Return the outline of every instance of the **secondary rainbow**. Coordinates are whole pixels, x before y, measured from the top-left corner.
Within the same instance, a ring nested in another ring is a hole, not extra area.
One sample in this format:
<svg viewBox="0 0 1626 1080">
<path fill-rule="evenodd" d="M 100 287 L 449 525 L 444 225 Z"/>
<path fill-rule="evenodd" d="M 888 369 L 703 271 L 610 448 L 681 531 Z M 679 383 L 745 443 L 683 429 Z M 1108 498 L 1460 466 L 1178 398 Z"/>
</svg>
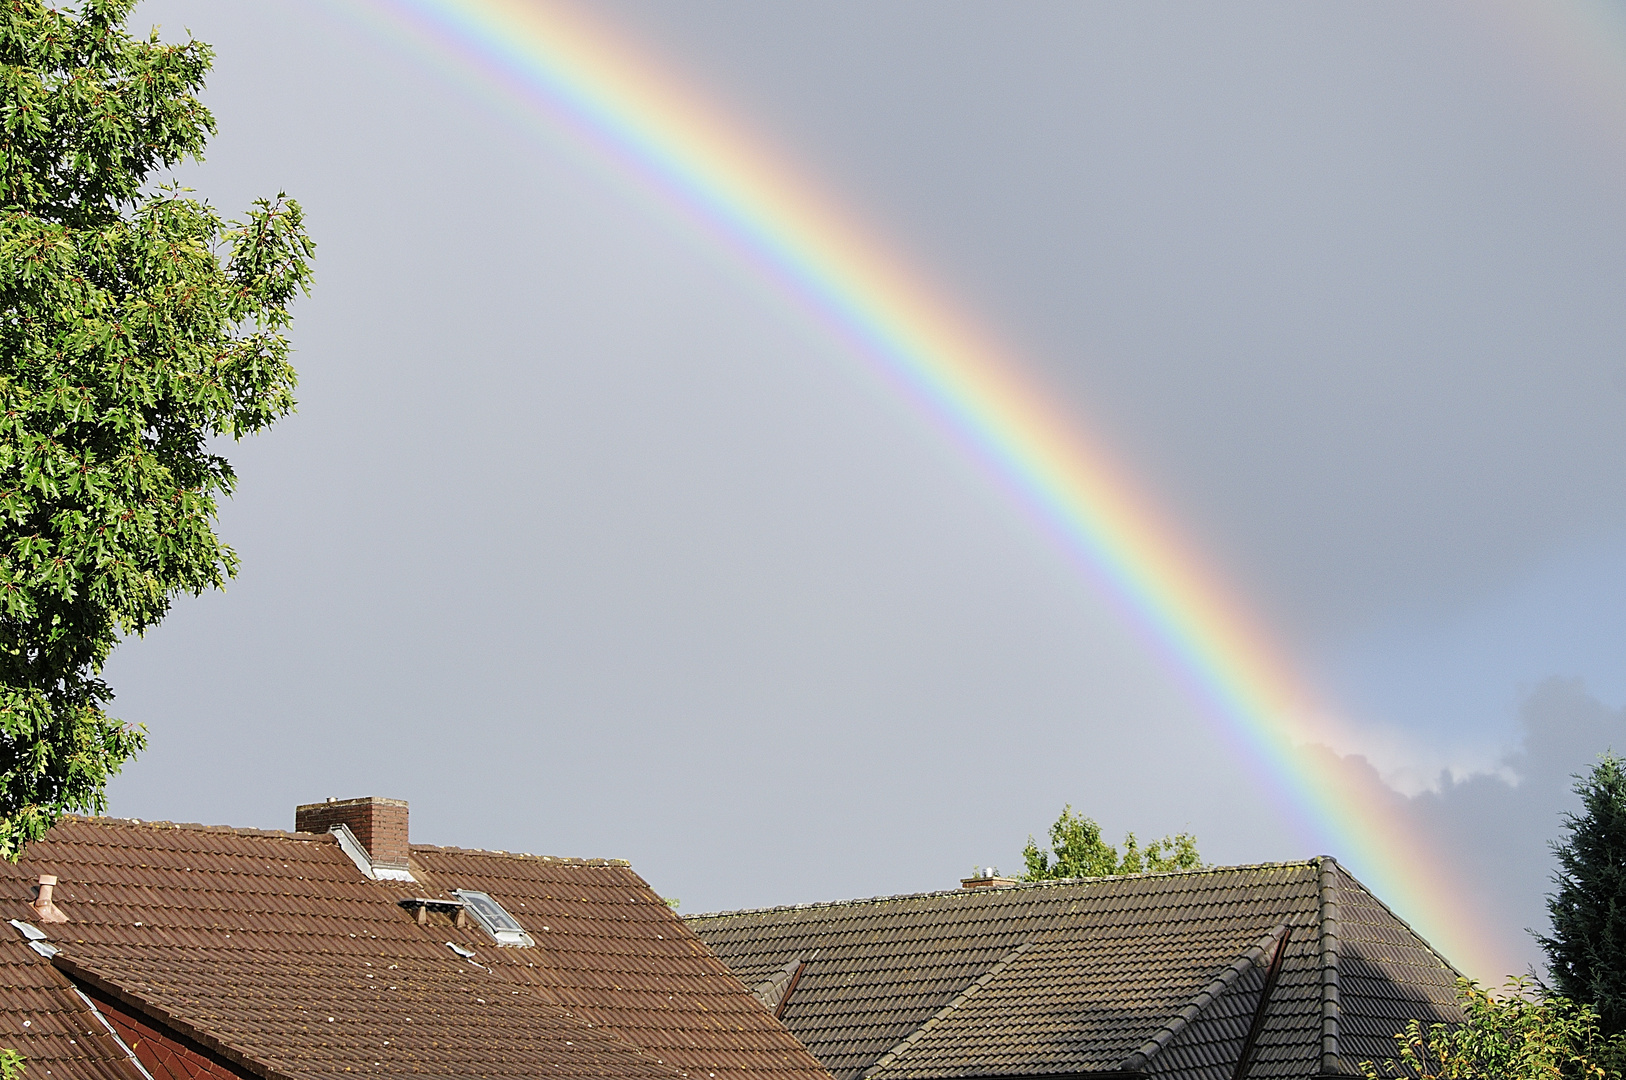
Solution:
<svg viewBox="0 0 1626 1080">
<path fill-rule="evenodd" d="M 1281 793 L 1343 860 L 1467 971 L 1494 979 L 1493 951 L 1469 902 L 1382 798 L 1361 794 L 1301 746 L 1326 740 L 1330 719 L 1218 581 L 1135 491 L 1122 471 L 1021 377 L 1021 366 L 951 310 L 911 271 L 736 126 L 647 58 L 576 13 L 536 0 L 344 0 L 357 15 L 434 63 L 451 66 L 503 109 L 568 139 L 616 179 L 696 225 L 842 339 L 998 473 L 1164 656 L 1217 720 L 1275 777 Z"/>
</svg>

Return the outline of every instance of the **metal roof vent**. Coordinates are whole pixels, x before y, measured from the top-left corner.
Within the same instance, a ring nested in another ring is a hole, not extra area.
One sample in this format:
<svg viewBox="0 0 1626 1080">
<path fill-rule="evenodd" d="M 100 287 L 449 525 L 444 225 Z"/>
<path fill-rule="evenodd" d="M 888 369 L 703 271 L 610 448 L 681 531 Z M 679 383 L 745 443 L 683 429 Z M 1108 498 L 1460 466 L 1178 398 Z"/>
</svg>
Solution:
<svg viewBox="0 0 1626 1080">
<path fill-rule="evenodd" d="M 35 926 L 29 923 L 14 919 L 9 920 L 10 924 L 22 934 L 30 948 L 46 958 L 54 956 L 60 950 L 49 941 L 46 934 Z"/>
<path fill-rule="evenodd" d="M 346 824 L 339 823 L 332 826 L 330 830 L 340 848 L 368 879 L 417 883 L 409 869 L 375 863 L 367 850 L 360 842 Z"/>
<path fill-rule="evenodd" d="M 501 946 L 534 947 L 535 941 L 505 909 L 486 893 L 467 890 L 452 890 L 453 895 L 463 902 L 464 910 Z"/>
<path fill-rule="evenodd" d="M 427 925 L 429 911 L 438 911 L 449 915 L 455 927 L 464 927 L 467 922 L 464 903 L 460 900 L 436 898 L 412 897 L 397 901 L 398 905 L 414 913 L 415 921 L 420 925 Z"/>
</svg>

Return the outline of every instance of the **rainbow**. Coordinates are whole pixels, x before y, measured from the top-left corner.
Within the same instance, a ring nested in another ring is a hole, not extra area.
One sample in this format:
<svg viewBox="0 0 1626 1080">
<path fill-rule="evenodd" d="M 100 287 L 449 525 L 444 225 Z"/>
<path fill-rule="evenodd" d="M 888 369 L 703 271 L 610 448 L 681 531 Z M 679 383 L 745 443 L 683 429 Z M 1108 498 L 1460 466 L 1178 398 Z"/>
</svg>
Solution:
<svg viewBox="0 0 1626 1080">
<path fill-rule="evenodd" d="M 1126 479 L 1128 474 L 1053 409 L 1000 347 L 962 320 L 911 271 L 769 153 L 646 57 L 576 13 L 536 0 L 344 0 L 356 17 L 432 62 L 468 77 L 498 106 L 567 139 L 612 177 L 691 222 L 834 333 L 1000 476 L 1061 541 L 1066 551 L 1159 651 L 1229 736 L 1274 776 L 1292 809 L 1347 864 L 1466 971 L 1496 979 L 1495 948 L 1471 904 L 1400 817 L 1398 800 L 1351 781 L 1330 753 L 1304 753 L 1305 744 L 1330 743 L 1337 727 L 1212 573 Z"/>
</svg>

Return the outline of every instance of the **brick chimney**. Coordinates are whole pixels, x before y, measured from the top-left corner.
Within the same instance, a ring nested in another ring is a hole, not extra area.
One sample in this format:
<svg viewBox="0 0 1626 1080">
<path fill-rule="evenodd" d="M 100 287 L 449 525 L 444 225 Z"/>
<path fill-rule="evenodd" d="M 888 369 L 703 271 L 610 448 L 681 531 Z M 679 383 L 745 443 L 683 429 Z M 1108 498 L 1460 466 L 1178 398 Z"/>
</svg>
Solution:
<svg viewBox="0 0 1626 1080">
<path fill-rule="evenodd" d="M 325 802 L 296 806 L 295 832 L 326 833 L 339 823 L 348 827 L 376 867 L 406 869 L 409 855 L 408 801 L 376 797 L 341 800 L 329 799 Z"/>
<path fill-rule="evenodd" d="M 961 880 L 961 887 L 965 889 L 974 889 L 1012 886 L 1020 883 L 1018 879 L 1001 876 L 996 868 L 991 867 L 976 868 L 972 877 Z"/>
</svg>

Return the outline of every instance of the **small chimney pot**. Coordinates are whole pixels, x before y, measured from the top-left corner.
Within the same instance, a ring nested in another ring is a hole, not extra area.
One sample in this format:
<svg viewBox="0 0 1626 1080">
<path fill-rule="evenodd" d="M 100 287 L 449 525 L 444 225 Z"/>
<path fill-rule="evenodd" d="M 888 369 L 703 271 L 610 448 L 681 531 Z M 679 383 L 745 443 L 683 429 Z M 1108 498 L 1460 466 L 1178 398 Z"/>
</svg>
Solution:
<svg viewBox="0 0 1626 1080">
<path fill-rule="evenodd" d="M 979 889 L 1014 886 L 1020 883 L 1019 879 L 1000 876 L 996 867 L 985 867 L 976 869 L 972 877 L 961 879 L 961 885 L 962 889 Z"/>
<path fill-rule="evenodd" d="M 54 903 L 53 898 L 54 889 L 58 882 L 56 875 L 41 874 L 38 880 L 38 895 L 32 906 L 39 921 L 45 923 L 64 923 L 70 920 Z"/>
</svg>

